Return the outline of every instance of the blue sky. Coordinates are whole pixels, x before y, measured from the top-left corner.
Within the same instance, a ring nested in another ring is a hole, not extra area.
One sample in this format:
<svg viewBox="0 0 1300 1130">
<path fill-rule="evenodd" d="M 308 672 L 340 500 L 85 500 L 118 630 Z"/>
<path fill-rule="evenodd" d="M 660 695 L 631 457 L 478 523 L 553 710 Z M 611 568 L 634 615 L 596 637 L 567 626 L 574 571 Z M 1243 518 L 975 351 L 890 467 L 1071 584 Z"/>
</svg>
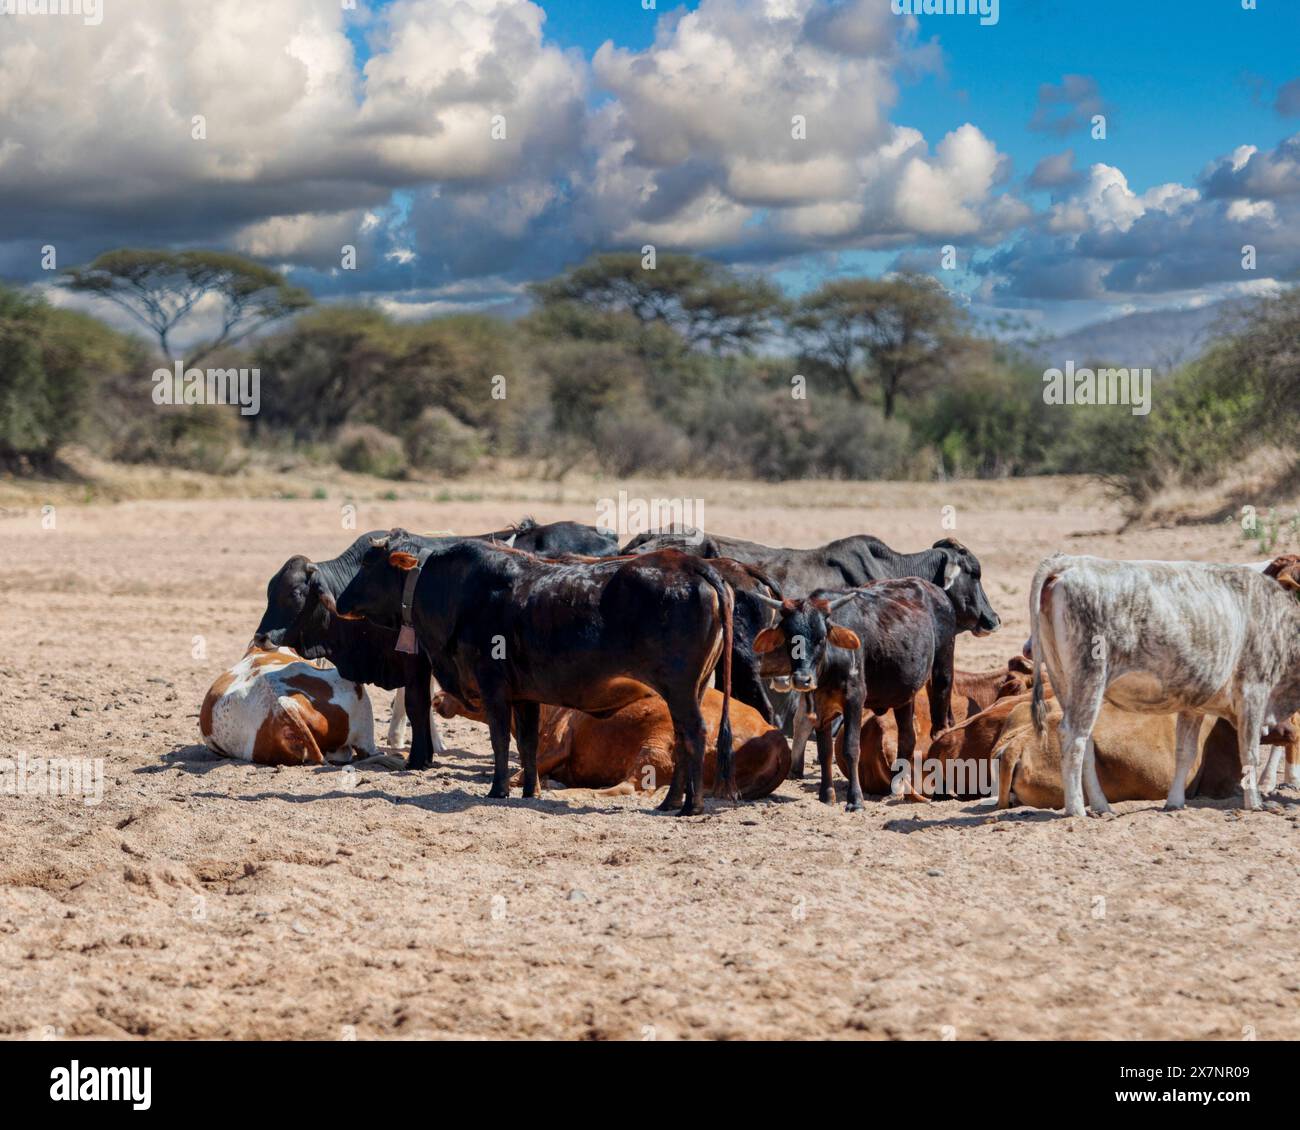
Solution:
<svg viewBox="0 0 1300 1130">
<path fill-rule="evenodd" d="M 1300 0 L 1180 0 L 1002 0 L 994 27 L 961 15 L 895 15 L 888 0 L 697 0 L 646 11 L 639 0 L 372 0 L 351 14 L 313 0 L 282 0 L 251 18 L 243 0 L 120 0 L 97 29 L 69 20 L 14 20 L 0 39 L 0 68 L 19 77 L 25 97 L 0 106 L 0 278 L 37 279 L 36 239 L 58 240 L 74 262 L 120 245 L 226 246 L 280 266 L 323 298 L 358 297 L 412 317 L 456 308 L 520 309 L 525 286 L 603 249 L 654 245 L 709 255 L 801 291 L 833 275 L 906 268 L 933 271 L 981 317 L 1017 316 L 1055 330 L 1134 310 L 1192 306 L 1290 283 L 1300 277 Z M 202 110 L 213 126 L 201 147 L 189 135 L 191 118 Z M 341 244 L 358 246 L 361 270 L 338 267 Z M 960 270 L 937 272 L 943 246 L 958 248 Z M 1094 111 L 1106 113 L 1107 138 L 1094 141 L 1087 126 Z M 1258 246 L 1259 269 L 1243 273 L 1241 247 Z M 510 124 L 508 139 L 487 139 L 493 115 Z M 807 139 L 788 136 L 794 112 L 807 117 Z M 121 59 L 135 59 L 131 82 L 121 82 Z M 231 87 L 230 74 L 258 76 Z"/>
</svg>

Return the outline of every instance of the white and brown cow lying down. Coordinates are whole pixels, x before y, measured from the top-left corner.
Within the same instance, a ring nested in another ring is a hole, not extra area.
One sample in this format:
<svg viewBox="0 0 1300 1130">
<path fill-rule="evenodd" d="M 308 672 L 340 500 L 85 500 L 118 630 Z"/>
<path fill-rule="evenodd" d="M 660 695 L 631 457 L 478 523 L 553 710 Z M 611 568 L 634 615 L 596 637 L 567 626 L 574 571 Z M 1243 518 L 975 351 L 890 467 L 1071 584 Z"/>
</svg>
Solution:
<svg viewBox="0 0 1300 1130">
<path fill-rule="evenodd" d="M 375 757 L 372 708 L 363 686 L 343 679 L 333 667 L 318 667 L 287 648 L 263 649 L 251 645 L 241 660 L 212 683 L 200 712 L 200 730 L 205 745 L 218 755 L 266 765 L 343 764 L 357 757 Z"/>
<path fill-rule="evenodd" d="M 623 795 L 641 791 L 654 791 L 671 783 L 674 740 L 671 717 L 665 703 L 658 695 L 649 695 L 602 719 L 570 708 L 541 706 L 537 760 L 538 775 L 565 786 L 598 790 L 604 795 Z M 742 799 L 753 800 L 769 795 L 788 775 L 792 756 L 788 740 L 753 708 L 734 699 L 730 703 L 737 788 Z M 723 697 L 716 689 L 707 688 L 702 705 L 706 731 L 704 787 L 711 789 L 716 769 L 716 744 Z M 440 693 L 434 700 L 434 709 L 446 719 L 460 715 L 481 722 L 484 718 L 452 695 Z"/>
</svg>

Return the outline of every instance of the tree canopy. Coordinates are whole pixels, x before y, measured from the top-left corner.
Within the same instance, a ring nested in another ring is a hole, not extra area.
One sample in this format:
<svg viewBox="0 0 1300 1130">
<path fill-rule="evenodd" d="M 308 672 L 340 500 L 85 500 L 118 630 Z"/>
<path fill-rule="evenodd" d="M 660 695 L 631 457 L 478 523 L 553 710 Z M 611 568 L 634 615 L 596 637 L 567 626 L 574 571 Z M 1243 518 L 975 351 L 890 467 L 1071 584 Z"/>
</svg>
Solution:
<svg viewBox="0 0 1300 1130">
<path fill-rule="evenodd" d="M 219 348 L 238 343 L 254 331 L 311 305 L 313 300 L 305 289 L 289 285 L 280 273 L 244 257 L 224 252 L 200 250 L 185 251 L 121 249 L 104 253 L 87 266 L 67 269 L 63 283 L 71 291 L 100 297 L 120 307 L 154 335 L 165 357 L 172 358 L 171 333 L 207 299 L 214 298 L 220 303 L 219 332 L 210 339 L 188 350 L 190 364 L 196 364 Z"/>
<path fill-rule="evenodd" d="M 640 253 L 623 252 L 598 255 L 557 278 L 532 286 L 532 293 L 544 307 L 560 303 L 577 303 L 615 313 L 628 313 L 643 325 L 660 323 L 678 332 L 690 345 L 715 350 L 749 351 L 773 329 L 773 320 L 784 308 L 780 291 L 766 280 L 745 278 L 726 266 L 695 256 L 671 253 L 656 255 L 651 268 Z"/>
</svg>

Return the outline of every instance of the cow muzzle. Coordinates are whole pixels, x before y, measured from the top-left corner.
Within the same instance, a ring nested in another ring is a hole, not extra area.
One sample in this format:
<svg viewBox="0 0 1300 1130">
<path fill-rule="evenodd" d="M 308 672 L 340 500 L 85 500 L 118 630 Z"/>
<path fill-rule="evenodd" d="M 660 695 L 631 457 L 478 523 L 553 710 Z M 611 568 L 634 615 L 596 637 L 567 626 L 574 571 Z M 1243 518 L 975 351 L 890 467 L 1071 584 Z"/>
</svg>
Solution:
<svg viewBox="0 0 1300 1130">
<path fill-rule="evenodd" d="M 790 693 L 792 689 L 792 684 L 790 676 L 784 675 L 774 677 L 769 680 L 769 684 L 772 689 L 779 693 Z"/>
</svg>

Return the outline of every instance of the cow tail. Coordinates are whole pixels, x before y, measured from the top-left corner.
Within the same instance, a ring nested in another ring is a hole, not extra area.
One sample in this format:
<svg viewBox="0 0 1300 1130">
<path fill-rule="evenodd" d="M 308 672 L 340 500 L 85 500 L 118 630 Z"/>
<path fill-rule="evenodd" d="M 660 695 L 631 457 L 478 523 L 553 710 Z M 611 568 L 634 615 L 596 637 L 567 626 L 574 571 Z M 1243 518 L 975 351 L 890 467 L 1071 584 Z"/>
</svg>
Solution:
<svg viewBox="0 0 1300 1130">
<path fill-rule="evenodd" d="M 709 582 L 718 594 L 723 633 L 723 647 L 721 659 L 721 687 L 723 702 L 717 738 L 717 766 L 715 784 L 724 796 L 736 796 L 735 769 L 733 751 L 733 738 L 729 713 L 732 682 L 732 654 L 734 634 L 734 593 L 730 585 L 726 582 L 711 568 L 706 568 Z"/>
<path fill-rule="evenodd" d="M 1037 736 L 1041 741 L 1046 731 L 1046 715 L 1042 671 L 1043 648 L 1040 631 L 1040 611 L 1042 594 L 1046 583 L 1052 572 L 1046 562 L 1040 566 L 1033 579 L 1029 600 L 1029 609 L 1032 675 L 1031 715 Z"/>
</svg>

